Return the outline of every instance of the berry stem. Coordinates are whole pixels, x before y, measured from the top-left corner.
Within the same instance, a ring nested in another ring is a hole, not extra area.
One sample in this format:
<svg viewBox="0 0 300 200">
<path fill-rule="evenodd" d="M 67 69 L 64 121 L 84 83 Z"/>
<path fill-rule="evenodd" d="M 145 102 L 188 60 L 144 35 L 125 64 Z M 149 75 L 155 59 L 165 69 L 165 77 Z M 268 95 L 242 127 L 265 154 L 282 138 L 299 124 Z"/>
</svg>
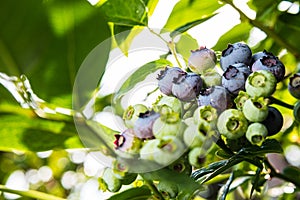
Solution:
<svg viewBox="0 0 300 200">
<path fill-rule="evenodd" d="M 176 50 L 174 40 L 173 42 L 173 38 L 172 41 L 168 41 L 164 39 L 161 35 L 157 33 L 152 29 L 149 27 L 147 27 L 151 33 L 152 33 L 158 37 L 163 41 L 165 42 L 171 52 L 175 59 L 178 65 L 182 70 L 183 68 L 183 67 L 180 62 L 178 58 Z"/>
<path fill-rule="evenodd" d="M 261 22 L 257 20 L 254 19 L 254 20 L 250 18 L 244 13 L 230 0 L 224 0 L 222 1 L 232 6 L 233 8 L 239 12 L 241 20 L 242 19 L 244 19 L 248 21 L 248 23 L 260 29 L 266 33 L 269 36 L 280 46 L 284 47 L 290 52 L 297 58 L 299 59 L 300 58 L 300 54 L 297 49 L 293 46 L 287 43 L 280 35 L 276 33 L 272 27 L 269 27 L 265 25 Z"/>
<path fill-rule="evenodd" d="M 286 103 L 274 97 L 270 96 L 269 98 L 271 102 L 271 104 L 276 104 L 292 110 L 294 109 L 294 106 Z"/>
</svg>

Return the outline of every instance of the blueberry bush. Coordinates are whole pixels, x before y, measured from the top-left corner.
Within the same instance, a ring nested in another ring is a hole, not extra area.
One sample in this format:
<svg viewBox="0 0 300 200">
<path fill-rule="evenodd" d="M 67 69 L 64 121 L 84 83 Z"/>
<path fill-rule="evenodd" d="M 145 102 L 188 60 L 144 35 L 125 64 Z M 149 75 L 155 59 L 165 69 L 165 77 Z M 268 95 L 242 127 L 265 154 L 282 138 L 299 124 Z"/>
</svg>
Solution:
<svg viewBox="0 0 300 200">
<path fill-rule="evenodd" d="M 83 0 L 16 1 L 12 0 L 0 3 L 0 117 L 0 199 L 38 199 L 51 200 L 74 199 L 162 199 L 193 200 L 210 199 L 300 199 L 300 72 L 299 68 L 300 54 L 300 9 L 298 1 L 264 0 L 235 1 L 229 0 L 188 0 L 172 1 L 172 7 L 163 27 L 153 27 L 151 20 L 164 12 L 158 8 L 162 0 L 100 0 L 94 3 Z M 216 19 L 225 24 L 226 18 L 218 18 L 226 9 L 238 16 L 240 21 L 220 35 L 213 45 L 200 44 L 194 30 L 209 31 L 215 28 Z M 126 59 L 132 59 L 131 64 L 126 64 Z"/>
</svg>

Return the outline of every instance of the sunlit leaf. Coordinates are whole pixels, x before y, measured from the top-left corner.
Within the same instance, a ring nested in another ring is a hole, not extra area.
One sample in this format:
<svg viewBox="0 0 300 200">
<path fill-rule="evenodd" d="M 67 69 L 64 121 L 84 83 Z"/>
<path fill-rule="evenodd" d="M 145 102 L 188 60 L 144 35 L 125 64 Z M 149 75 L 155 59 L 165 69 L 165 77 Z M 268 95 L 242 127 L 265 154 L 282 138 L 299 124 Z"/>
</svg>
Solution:
<svg viewBox="0 0 300 200">
<path fill-rule="evenodd" d="M 151 191 L 148 187 L 144 186 L 141 187 L 135 188 L 133 188 L 129 189 L 122 192 L 114 195 L 109 198 L 108 200 L 118 200 L 122 199 L 138 200 L 148 200 L 151 195 Z"/>
<path fill-rule="evenodd" d="M 240 23 L 232 28 L 232 29 L 220 37 L 217 43 L 213 48 L 215 50 L 222 50 L 226 48 L 228 44 L 229 43 L 233 43 L 237 42 L 244 41 L 246 42 L 249 36 L 252 26 L 247 23 Z"/>
<path fill-rule="evenodd" d="M 115 95 L 114 100 L 115 101 L 119 99 L 121 97 L 126 93 L 132 89 L 138 83 L 144 80 L 149 74 L 154 72 L 158 70 L 159 69 L 166 67 L 168 65 L 172 65 L 171 62 L 165 59 L 158 59 L 160 60 L 153 61 L 146 64 L 137 69 L 135 72 L 130 75 L 122 85 L 117 94 Z"/>
<path fill-rule="evenodd" d="M 191 53 L 191 50 L 194 50 L 199 48 L 199 46 L 197 40 L 193 38 L 193 37 L 186 33 L 180 35 L 180 38 L 178 42 L 176 42 L 176 45 L 175 45 L 177 53 L 179 53 L 183 58 L 187 63 L 187 61 Z"/>
<path fill-rule="evenodd" d="M 148 21 L 146 7 L 143 1 L 141 0 L 110 0 L 106 2 L 101 6 L 101 9 L 105 14 L 109 22 L 113 22 L 115 24 L 125 26 L 133 26 L 137 25 L 146 26 Z"/>
<path fill-rule="evenodd" d="M 54 149 L 81 148 L 83 147 L 78 137 L 77 132 L 73 123 L 68 123 L 60 121 L 52 121 L 48 120 L 40 119 L 33 114 L 32 117 L 27 117 L 23 115 L 12 115 L 2 114 L 0 117 L 0 149 L 3 151 L 11 151 L 15 150 L 24 151 L 44 151 Z"/>
<path fill-rule="evenodd" d="M 196 26 L 208 20 L 217 14 L 213 14 L 213 15 L 206 17 L 190 22 L 189 21 L 186 25 L 185 23 L 184 25 L 177 28 L 173 31 L 171 32 L 170 36 L 173 37 L 174 37 L 179 34 L 183 33 L 187 31 L 195 26 Z"/>
<path fill-rule="evenodd" d="M 181 0 L 176 4 L 171 13 L 166 24 L 165 23 L 164 29 L 171 31 L 175 30 L 180 27 L 182 27 L 188 24 L 189 23 L 197 21 L 195 20 L 200 20 L 207 17 L 207 16 L 211 16 L 216 10 L 222 6 L 218 1 L 202 0 Z"/>
</svg>

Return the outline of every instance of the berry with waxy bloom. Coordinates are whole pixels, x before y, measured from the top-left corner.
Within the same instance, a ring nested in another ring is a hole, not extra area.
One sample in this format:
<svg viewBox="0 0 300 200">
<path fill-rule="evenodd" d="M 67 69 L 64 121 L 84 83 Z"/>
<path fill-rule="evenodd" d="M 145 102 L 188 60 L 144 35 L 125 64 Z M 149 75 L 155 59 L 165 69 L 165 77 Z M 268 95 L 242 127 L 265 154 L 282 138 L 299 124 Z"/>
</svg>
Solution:
<svg viewBox="0 0 300 200">
<path fill-rule="evenodd" d="M 124 157 L 132 157 L 138 153 L 141 147 L 142 141 L 134 135 L 133 129 L 127 129 L 120 134 L 116 134 L 114 143 L 115 147 L 117 153 Z"/>
<path fill-rule="evenodd" d="M 174 83 L 172 87 L 172 94 L 180 100 L 183 101 L 190 101 L 196 99 L 196 98 L 199 94 L 203 86 L 203 82 L 201 78 L 198 74 L 192 73 L 187 73 L 186 76 L 182 76 L 177 79 L 174 79 Z"/>
<path fill-rule="evenodd" d="M 298 99 L 300 99 L 300 73 L 297 73 L 295 74 L 289 79 L 288 90 L 292 96 Z"/>
<path fill-rule="evenodd" d="M 166 67 L 165 69 L 160 71 L 160 73 L 157 78 L 158 80 L 158 86 L 161 92 L 166 95 L 172 95 L 172 88 L 174 80 L 175 78 L 175 80 L 181 77 L 186 75 L 186 72 L 181 69 L 182 68 L 176 67 Z"/>
<path fill-rule="evenodd" d="M 153 111 L 148 111 L 144 113 L 141 113 L 139 117 L 136 121 L 135 121 L 133 130 L 134 130 L 135 137 L 136 136 L 141 139 L 149 139 L 154 137 L 152 130 L 153 124 L 156 119 L 159 118 L 160 114 Z"/>
<path fill-rule="evenodd" d="M 207 70 L 215 67 L 216 61 L 217 60 L 216 55 L 214 51 L 205 47 L 200 47 L 199 49 L 192 51 L 191 50 L 191 54 L 188 60 L 189 69 L 195 73 L 201 74 Z"/>
<path fill-rule="evenodd" d="M 226 49 L 222 51 L 222 55 L 220 59 L 220 63 L 221 67 L 225 72 L 229 66 L 235 64 L 239 63 L 243 63 L 249 66 L 252 56 L 252 52 L 248 45 L 240 42 L 239 42 L 232 44 L 228 44 L 227 48 Z"/>
</svg>

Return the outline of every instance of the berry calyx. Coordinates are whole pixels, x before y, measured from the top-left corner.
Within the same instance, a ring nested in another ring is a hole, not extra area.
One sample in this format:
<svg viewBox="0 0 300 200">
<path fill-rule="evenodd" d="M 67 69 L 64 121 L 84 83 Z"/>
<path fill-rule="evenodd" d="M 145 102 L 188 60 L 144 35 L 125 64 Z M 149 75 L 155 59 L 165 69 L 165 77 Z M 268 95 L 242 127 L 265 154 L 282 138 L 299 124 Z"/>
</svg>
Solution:
<svg viewBox="0 0 300 200">
<path fill-rule="evenodd" d="M 277 81 L 275 77 L 271 72 L 264 70 L 258 70 L 249 75 L 246 81 L 245 86 L 246 91 L 250 96 L 255 97 L 269 97 L 275 91 L 276 87 Z"/>
<path fill-rule="evenodd" d="M 297 73 L 295 74 L 289 79 L 288 90 L 292 96 L 298 99 L 300 99 L 300 73 Z"/>
<path fill-rule="evenodd" d="M 248 122 L 242 112 L 236 109 L 228 109 L 223 112 L 220 115 L 217 122 L 217 127 L 221 135 L 223 135 L 227 138 L 232 139 L 236 139 L 244 135 L 248 127 Z"/>
</svg>

